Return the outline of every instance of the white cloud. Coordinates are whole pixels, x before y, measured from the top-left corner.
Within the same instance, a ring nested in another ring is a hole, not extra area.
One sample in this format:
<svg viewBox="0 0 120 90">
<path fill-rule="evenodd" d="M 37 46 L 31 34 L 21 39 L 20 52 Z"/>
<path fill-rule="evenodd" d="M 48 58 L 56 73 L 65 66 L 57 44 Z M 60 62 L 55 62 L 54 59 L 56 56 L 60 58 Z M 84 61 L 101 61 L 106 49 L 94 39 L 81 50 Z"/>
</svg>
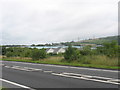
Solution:
<svg viewBox="0 0 120 90">
<path fill-rule="evenodd" d="M 118 13 L 117 11 L 118 5 L 117 6 L 118 1 L 116 0 L 1 0 L 0 3 L 0 7 L 3 9 L 1 10 L 2 16 L 2 22 L 0 22 L 0 30 L 2 30 L 2 38 L 3 44 L 29 44 L 36 43 L 34 44 L 43 43 L 49 43 L 54 42 L 69 41 L 77 39 L 77 37 L 80 37 L 81 39 L 93 37 L 94 35 L 97 37 L 111 35 L 115 35 L 118 33 L 117 30 L 117 25 L 118 19 L 117 21 Z"/>
</svg>

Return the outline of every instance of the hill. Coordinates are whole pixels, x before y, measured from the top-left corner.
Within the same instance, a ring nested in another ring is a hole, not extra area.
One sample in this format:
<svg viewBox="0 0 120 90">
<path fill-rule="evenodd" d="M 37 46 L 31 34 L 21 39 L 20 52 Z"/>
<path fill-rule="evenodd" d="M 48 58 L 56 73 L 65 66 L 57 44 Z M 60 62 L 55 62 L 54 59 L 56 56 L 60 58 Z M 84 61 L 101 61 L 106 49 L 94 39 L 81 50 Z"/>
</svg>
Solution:
<svg viewBox="0 0 120 90">
<path fill-rule="evenodd" d="M 84 43 L 95 44 L 103 44 L 101 43 L 109 42 L 113 41 L 113 40 L 118 42 L 118 36 L 108 36 L 110 37 L 105 37 L 93 39 L 85 40 L 80 42 L 80 43 Z"/>
<path fill-rule="evenodd" d="M 70 44 L 75 45 L 88 44 L 101 44 L 106 42 L 110 42 L 113 41 L 113 40 L 118 42 L 118 36 L 111 36 L 107 37 L 104 37 L 92 39 L 84 40 L 76 42 L 73 42 L 75 41 L 60 43 L 63 45 L 69 45 Z M 120 38 L 120 37 L 119 36 L 119 38 Z"/>
</svg>

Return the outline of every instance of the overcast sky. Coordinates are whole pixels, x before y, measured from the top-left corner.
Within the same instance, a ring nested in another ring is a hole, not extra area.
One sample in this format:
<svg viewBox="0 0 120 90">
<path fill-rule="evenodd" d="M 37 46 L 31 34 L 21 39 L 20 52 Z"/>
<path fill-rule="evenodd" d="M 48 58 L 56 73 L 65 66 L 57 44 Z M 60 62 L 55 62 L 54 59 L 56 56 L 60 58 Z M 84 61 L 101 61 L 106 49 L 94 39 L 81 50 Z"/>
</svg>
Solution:
<svg viewBox="0 0 120 90">
<path fill-rule="evenodd" d="M 79 36 L 80 40 L 85 39 L 96 37 L 102 37 L 106 36 L 117 35 L 118 33 L 118 1 L 120 0 L 0 0 L 0 30 L 2 33 L 2 44 L 38 44 L 43 43 L 62 42 L 67 41 L 78 40 Z"/>
</svg>

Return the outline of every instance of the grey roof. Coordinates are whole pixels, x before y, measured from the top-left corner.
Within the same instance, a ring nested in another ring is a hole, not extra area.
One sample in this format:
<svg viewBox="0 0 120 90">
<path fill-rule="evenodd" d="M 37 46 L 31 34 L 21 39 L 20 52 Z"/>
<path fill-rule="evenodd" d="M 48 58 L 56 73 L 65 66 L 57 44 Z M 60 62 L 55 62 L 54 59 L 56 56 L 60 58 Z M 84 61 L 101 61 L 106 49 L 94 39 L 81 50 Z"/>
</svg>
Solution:
<svg viewBox="0 0 120 90">
<path fill-rule="evenodd" d="M 57 53 L 60 48 L 55 48 L 54 51 L 54 53 Z"/>
<path fill-rule="evenodd" d="M 47 47 L 46 52 L 50 50 L 51 49 L 55 49 L 53 48 L 48 48 Z"/>
<path fill-rule="evenodd" d="M 60 48 L 55 48 L 54 51 L 54 53 L 57 53 L 61 48 L 64 49 L 66 48 L 58 47 Z"/>
</svg>

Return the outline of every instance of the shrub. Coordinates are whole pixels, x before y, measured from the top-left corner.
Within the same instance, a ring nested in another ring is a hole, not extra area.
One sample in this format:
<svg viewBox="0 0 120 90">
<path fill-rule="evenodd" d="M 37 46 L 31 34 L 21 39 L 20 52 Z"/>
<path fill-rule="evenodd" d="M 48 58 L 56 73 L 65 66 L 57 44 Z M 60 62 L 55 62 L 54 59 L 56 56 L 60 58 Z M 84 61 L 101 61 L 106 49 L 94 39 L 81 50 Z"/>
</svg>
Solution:
<svg viewBox="0 0 120 90">
<path fill-rule="evenodd" d="M 47 56 L 45 49 L 41 49 L 40 52 L 40 59 L 42 59 L 46 58 L 46 54 Z"/>
<path fill-rule="evenodd" d="M 97 50 L 98 54 L 106 55 L 110 57 L 118 57 L 119 55 L 119 44 L 118 46 L 117 42 L 113 41 L 109 43 L 105 43 L 104 42 L 103 47 L 97 47 Z"/>
<path fill-rule="evenodd" d="M 6 47 L 2 47 L 2 49 L 0 47 L 0 50 L 3 50 L 1 51 L 0 52 L 1 52 L 3 56 L 4 55 L 6 54 Z"/>
<path fill-rule="evenodd" d="M 38 50 L 40 49 L 33 49 L 32 53 L 31 54 L 32 59 L 35 60 L 46 58 L 46 53 L 44 49 Z"/>
<path fill-rule="evenodd" d="M 64 54 L 64 59 L 69 62 L 75 60 L 79 59 L 80 55 L 80 53 L 78 49 L 74 48 L 70 45 Z"/>
<path fill-rule="evenodd" d="M 11 57 L 14 56 L 13 52 L 7 52 L 6 55 L 7 57 Z"/>
<path fill-rule="evenodd" d="M 91 46 L 86 46 L 82 48 L 84 49 L 82 50 L 80 50 L 80 54 L 83 55 L 92 55 L 93 53 L 92 49 L 91 51 Z"/>
</svg>

